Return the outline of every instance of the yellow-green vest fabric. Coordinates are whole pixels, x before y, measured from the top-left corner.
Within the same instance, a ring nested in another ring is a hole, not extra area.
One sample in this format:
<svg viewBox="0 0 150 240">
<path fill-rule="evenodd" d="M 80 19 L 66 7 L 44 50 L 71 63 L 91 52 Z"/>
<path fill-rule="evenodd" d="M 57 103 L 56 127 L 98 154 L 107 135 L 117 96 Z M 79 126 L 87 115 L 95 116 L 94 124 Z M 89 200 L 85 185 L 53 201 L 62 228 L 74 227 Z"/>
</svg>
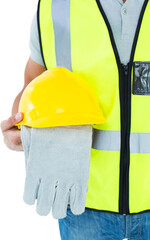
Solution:
<svg viewBox="0 0 150 240">
<path fill-rule="evenodd" d="M 107 120 L 104 124 L 98 125 L 93 125 L 93 145 L 91 151 L 91 160 L 90 173 L 86 203 L 86 208 L 123 214 L 131 214 L 146 211 L 150 211 L 150 95 L 133 94 L 133 76 L 135 71 L 133 67 L 136 62 L 144 62 L 146 67 L 150 67 L 150 1 L 146 0 L 143 6 L 139 20 L 133 45 L 130 62 L 127 66 L 123 66 L 120 61 L 110 25 L 99 1 L 97 0 L 68 0 L 64 1 L 44 0 L 40 0 L 38 7 L 38 19 L 41 49 L 46 68 L 49 69 L 58 66 L 64 67 L 78 74 L 88 82 L 94 90 L 99 100 L 99 103 Z"/>
</svg>

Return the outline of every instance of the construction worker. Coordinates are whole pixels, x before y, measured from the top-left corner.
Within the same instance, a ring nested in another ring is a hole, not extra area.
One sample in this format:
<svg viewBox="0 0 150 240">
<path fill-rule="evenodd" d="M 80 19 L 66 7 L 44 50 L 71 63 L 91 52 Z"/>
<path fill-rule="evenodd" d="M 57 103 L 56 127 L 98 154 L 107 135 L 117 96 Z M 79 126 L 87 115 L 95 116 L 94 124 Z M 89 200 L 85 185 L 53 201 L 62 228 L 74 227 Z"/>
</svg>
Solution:
<svg viewBox="0 0 150 240">
<path fill-rule="evenodd" d="M 12 112 L 13 116 L 1 123 L 1 127 L 4 137 L 6 145 L 11 149 L 19 151 L 23 149 L 21 141 L 20 132 L 14 125 L 23 119 L 23 115 L 20 113 L 16 115 L 20 98 L 26 86 L 37 76 L 46 70 L 57 66 L 66 68 L 80 75 L 91 85 L 95 92 L 99 97 L 99 102 L 107 119 L 104 124 L 93 126 L 94 133 L 91 154 L 91 164 L 85 212 L 77 216 L 72 213 L 68 207 L 67 217 L 59 220 L 60 233 L 62 240 L 88 239 L 92 240 L 133 239 L 141 239 L 145 240 L 150 239 L 150 193 L 149 189 L 150 181 L 150 127 L 149 122 L 150 114 L 149 110 L 150 98 L 150 78 L 149 74 L 150 66 L 150 47 L 149 42 L 150 30 L 149 26 L 150 20 L 150 1 L 146 0 L 128 0 L 124 1 L 120 0 L 92 0 L 86 1 L 82 0 L 78 1 L 76 0 L 56 1 L 40 0 L 37 13 L 32 22 L 30 44 L 31 54 L 25 69 L 25 83 L 23 89 L 14 101 Z"/>
</svg>

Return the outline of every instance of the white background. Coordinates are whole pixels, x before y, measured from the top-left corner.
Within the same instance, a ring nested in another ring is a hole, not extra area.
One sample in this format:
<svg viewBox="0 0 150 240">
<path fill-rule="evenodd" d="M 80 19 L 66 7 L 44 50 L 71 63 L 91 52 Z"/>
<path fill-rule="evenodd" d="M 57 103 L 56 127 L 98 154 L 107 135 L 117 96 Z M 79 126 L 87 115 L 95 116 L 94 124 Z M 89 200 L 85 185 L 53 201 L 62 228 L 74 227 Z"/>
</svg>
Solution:
<svg viewBox="0 0 150 240">
<path fill-rule="evenodd" d="M 26 205 L 23 201 L 23 192 L 25 176 L 24 156 L 24 152 L 17 152 L 9 150 L 3 143 L 3 137 L 0 130 L 0 239 L 5 240 L 15 239 L 16 240 L 60 240 L 60 237 L 58 225 L 58 221 L 54 219 L 50 213 L 47 217 L 42 217 L 37 214 L 35 210 L 36 205 L 32 206 Z M 0 17 L 0 92 L 0 122 L 3 120 L 8 118 L 11 114 L 12 105 L 15 97 L 19 93 L 23 86 L 24 78 L 24 69 L 30 53 L 29 46 L 29 41 L 30 27 L 33 16 L 37 8 L 38 0 L 28 0 L 24 1 L 16 0 L 0 0 L 0 6 L 1 10 Z"/>
</svg>

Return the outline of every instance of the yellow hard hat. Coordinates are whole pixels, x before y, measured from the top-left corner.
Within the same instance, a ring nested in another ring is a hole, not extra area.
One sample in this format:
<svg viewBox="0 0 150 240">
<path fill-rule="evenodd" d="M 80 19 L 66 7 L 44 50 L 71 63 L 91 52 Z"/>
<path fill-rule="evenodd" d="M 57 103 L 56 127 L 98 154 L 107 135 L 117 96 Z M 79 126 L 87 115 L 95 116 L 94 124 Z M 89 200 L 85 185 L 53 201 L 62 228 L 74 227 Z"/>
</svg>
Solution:
<svg viewBox="0 0 150 240">
<path fill-rule="evenodd" d="M 76 74 L 71 72 L 63 67 L 57 67 L 46 71 L 42 74 L 29 83 L 25 89 L 20 100 L 19 108 L 19 112 L 23 112 L 24 116 L 22 121 L 15 125 L 24 125 L 36 128 L 40 128 L 60 126 L 75 125 L 95 124 L 99 124 L 105 122 L 105 119 L 94 92 L 88 83 Z"/>
</svg>

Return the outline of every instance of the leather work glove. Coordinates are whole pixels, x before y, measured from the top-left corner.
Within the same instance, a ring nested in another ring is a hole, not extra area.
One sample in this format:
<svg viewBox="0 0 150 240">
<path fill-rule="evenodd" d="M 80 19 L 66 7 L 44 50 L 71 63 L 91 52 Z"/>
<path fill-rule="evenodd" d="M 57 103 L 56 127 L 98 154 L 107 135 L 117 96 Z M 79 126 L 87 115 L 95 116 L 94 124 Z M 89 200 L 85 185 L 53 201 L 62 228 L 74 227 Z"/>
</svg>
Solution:
<svg viewBox="0 0 150 240">
<path fill-rule="evenodd" d="M 24 189 L 24 194 L 23 198 L 26 203 L 32 206 L 37 198 L 36 212 L 40 215 L 48 215 L 51 210 L 54 218 L 59 219 L 66 217 L 67 207 L 70 203 L 70 208 L 73 214 L 77 215 L 81 214 L 85 211 L 86 197 L 88 189 L 88 183 L 90 167 L 90 163 L 92 139 L 92 125 L 81 125 L 79 126 L 53 127 L 49 128 L 32 128 L 24 126 L 21 126 L 21 137 L 25 154 L 26 170 L 26 177 Z"/>
</svg>

